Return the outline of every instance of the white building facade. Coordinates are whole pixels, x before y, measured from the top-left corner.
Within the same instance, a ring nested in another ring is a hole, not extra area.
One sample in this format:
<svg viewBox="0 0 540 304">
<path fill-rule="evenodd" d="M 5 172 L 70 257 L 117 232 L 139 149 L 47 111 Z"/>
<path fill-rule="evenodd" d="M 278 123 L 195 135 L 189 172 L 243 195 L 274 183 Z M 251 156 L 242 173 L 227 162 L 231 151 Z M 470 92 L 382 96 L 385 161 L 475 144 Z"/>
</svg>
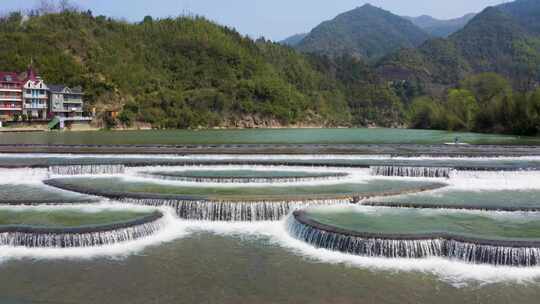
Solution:
<svg viewBox="0 0 540 304">
<path fill-rule="evenodd" d="M 47 95 L 48 88 L 42 79 L 34 74 L 30 73 L 27 79 L 24 83 L 23 88 L 23 115 L 27 115 L 29 119 L 47 120 L 47 107 L 48 93 Z"/>
</svg>

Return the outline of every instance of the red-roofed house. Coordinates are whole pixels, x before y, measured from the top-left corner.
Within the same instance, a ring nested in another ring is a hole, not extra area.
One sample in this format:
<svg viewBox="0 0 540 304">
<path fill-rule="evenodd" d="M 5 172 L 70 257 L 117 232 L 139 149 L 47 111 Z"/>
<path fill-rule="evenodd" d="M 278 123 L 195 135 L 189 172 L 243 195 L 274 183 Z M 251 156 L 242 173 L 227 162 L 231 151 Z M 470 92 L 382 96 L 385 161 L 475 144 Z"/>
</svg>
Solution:
<svg viewBox="0 0 540 304">
<path fill-rule="evenodd" d="M 22 114 L 23 107 L 22 102 L 22 91 L 23 83 L 20 79 L 18 73 L 12 72 L 0 72 L 0 120 L 13 120 L 14 116 Z"/>
</svg>

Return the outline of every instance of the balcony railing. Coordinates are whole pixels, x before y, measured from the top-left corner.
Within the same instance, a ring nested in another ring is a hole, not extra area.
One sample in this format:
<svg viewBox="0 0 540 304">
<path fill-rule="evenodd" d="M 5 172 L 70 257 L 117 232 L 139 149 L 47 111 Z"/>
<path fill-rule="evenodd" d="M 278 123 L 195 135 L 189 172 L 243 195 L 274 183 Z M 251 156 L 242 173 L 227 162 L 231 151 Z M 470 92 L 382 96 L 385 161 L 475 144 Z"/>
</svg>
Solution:
<svg viewBox="0 0 540 304">
<path fill-rule="evenodd" d="M 47 105 L 46 104 L 40 105 L 42 104 L 25 104 L 24 107 L 26 109 L 47 109 Z"/>
<path fill-rule="evenodd" d="M 20 104 L 6 104 L 0 103 L 0 108 L 22 108 L 22 105 Z"/>
<path fill-rule="evenodd" d="M 52 112 L 62 113 L 79 112 L 83 112 L 83 109 L 81 108 L 63 108 L 59 109 L 53 109 Z"/>
<path fill-rule="evenodd" d="M 77 104 L 81 104 L 83 103 L 82 99 L 64 99 L 63 103 Z"/>
<path fill-rule="evenodd" d="M 25 93 L 24 96 L 25 99 L 46 99 L 47 97 L 47 95 L 45 94 L 35 94 L 37 95 L 29 94 Z"/>
<path fill-rule="evenodd" d="M 6 101 L 6 100 L 10 101 L 14 100 L 12 101 L 19 101 L 21 100 L 21 96 L 12 96 L 4 95 L 0 95 L 0 101 Z"/>
<path fill-rule="evenodd" d="M 22 91 L 22 87 L 21 86 L 9 85 L 0 85 L 0 90 L 13 90 Z"/>
</svg>

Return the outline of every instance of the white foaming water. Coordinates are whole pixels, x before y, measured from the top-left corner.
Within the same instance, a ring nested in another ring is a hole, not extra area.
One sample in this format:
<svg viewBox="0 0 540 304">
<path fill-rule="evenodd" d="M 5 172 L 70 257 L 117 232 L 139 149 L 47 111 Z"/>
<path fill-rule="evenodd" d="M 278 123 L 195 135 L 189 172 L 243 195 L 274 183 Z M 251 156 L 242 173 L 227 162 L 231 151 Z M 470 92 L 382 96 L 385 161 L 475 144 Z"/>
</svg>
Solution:
<svg viewBox="0 0 540 304">
<path fill-rule="evenodd" d="M 453 173 L 448 181 L 446 181 L 449 185 L 448 189 L 457 190 L 455 189 L 464 190 L 476 191 L 489 190 L 499 190 L 540 189 L 540 171 L 502 171 L 498 172 L 482 171 L 458 171 Z"/>
<path fill-rule="evenodd" d="M 324 168 L 302 167 L 280 166 L 244 165 L 233 165 L 229 166 L 186 166 L 178 167 L 154 166 L 134 168 L 128 168 L 125 175 L 121 175 L 125 181 L 134 182 L 148 182 L 158 184 L 197 187 L 231 188 L 244 187 L 259 187 L 263 186 L 284 187 L 292 187 L 301 185 L 305 186 L 328 185 L 333 185 L 345 183 L 365 183 L 370 178 L 369 169 L 347 168 Z M 205 171 L 242 170 L 249 170 L 263 172 L 278 171 L 299 172 L 322 173 L 345 173 L 349 175 L 343 177 L 328 179 L 316 179 L 305 181 L 299 181 L 283 183 L 225 183 L 203 182 L 196 182 L 169 180 L 149 177 L 138 175 L 143 172 L 168 172 L 199 171 Z"/>
<path fill-rule="evenodd" d="M 188 222 L 188 232 L 208 232 L 223 236 L 261 238 L 268 240 L 271 244 L 282 247 L 309 260 L 332 264 L 344 264 L 348 266 L 377 271 L 402 272 L 417 272 L 435 275 L 442 280 L 457 287 L 463 287 L 472 284 L 485 284 L 505 282 L 536 283 L 540 278 L 540 267 L 529 267 L 525 268 L 471 264 L 440 258 L 414 259 L 407 259 L 401 258 L 395 259 L 372 257 L 364 257 L 323 249 L 319 249 L 290 236 L 286 229 L 285 220 L 280 222 L 234 223 L 197 222 L 193 221 Z"/>
<path fill-rule="evenodd" d="M 170 208 L 158 208 L 163 213 L 163 217 L 158 221 L 162 221 L 163 227 L 158 232 L 147 237 L 132 241 L 123 243 L 119 243 L 111 245 L 81 248 L 33 248 L 4 246 L 0 247 L 0 261 L 5 261 L 13 259 L 31 258 L 38 259 L 83 259 L 102 258 L 102 257 L 114 259 L 124 258 L 130 255 L 140 252 L 150 246 L 155 246 L 181 238 L 188 234 L 187 229 L 187 223 L 178 219 Z"/>
<path fill-rule="evenodd" d="M 48 177 L 47 169 L 36 169 L 22 168 L 20 169 L 0 169 L 0 185 L 31 185 L 42 184 L 42 181 Z"/>
<path fill-rule="evenodd" d="M 362 257 L 316 248 L 292 237 L 286 231 L 284 222 L 232 223 L 199 222 L 179 220 L 170 208 L 158 208 L 164 212 L 165 227 L 157 233 L 149 237 L 126 243 L 90 248 L 36 249 L 17 247 L 0 247 L 0 260 L 25 257 L 51 259 L 85 259 L 99 257 L 120 258 L 140 252 L 149 246 L 154 246 L 180 238 L 192 232 L 204 231 L 227 236 L 248 236 L 268 239 L 272 244 L 283 247 L 307 258 L 326 263 L 345 264 L 349 266 L 381 271 L 394 271 L 421 272 L 436 275 L 442 279 L 458 287 L 471 282 L 492 283 L 509 281 L 524 282 L 536 282 L 540 277 L 540 267 L 525 268 L 501 267 L 486 265 L 473 265 L 441 258 L 415 259 L 397 259 Z M 448 189 L 483 190 L 524 189 L 540 189 L 540 172 L 458 172 L 447 181 L 450 185 Z M 48 176 L 45 169 L 6 169 L 0 171 L 0 184 L 39 184 Z M 124 208 L 132 210 L 155 210 L 155 208 L 125 204 L 111 205 L 105 201 L 97 205 L 49 206 L 20 206 L 0 207 L 21 210 L 28 208 L 44 208 L 40 210 L 58 210 L 71 208 L 88 212 L 96 212 L 102 208 Z M 368 169 L 332 169 L 341 172 L 351 172 L 355 182 L 373 179 L 405 180 L 400 178 L 370 178 Z M 308 169 L 320 172 L 322 168 L 301 168 L 296 167 L 291 170 L 304 171 Z M 128 175 L 124 177 L 131 181 L 137 178 Z M 213 183 L 204 186 L 218 186 Z M 231 166 L 221 167 L 231 170 Z M 430 180 L 423 178 L 414 178 L 420 180 Z M 123 155 L 116 157 L 130 158 Z M 236 166 L 241 169 L 246 166 Z M 80 155 L 75 157 L 89 157 Z"/>
<path fill-rule="evenodd" d="M 290 236 L 285 227 L 285 221 L 277 222 L 263 222 L 251 223 L 235 222 L 231 223 L 219 222 L 185 221 L 179 220 L 170 208 L 159 208 L 164 214 L 165 225 L 163 229 L 154 235 L 134 241 L 120 244 L 89 248 L 65 248 L 61 249 L 43 248 L 0 247 L 0 261 L 25 258 L 46 259 L 86 259 L 101 258 L 120 259 L 141 252 L 147 247 L 160 245 L 186 236 L 195 232 L 207 232 L 227 237 L 246 237 L 268 241 L 273 245 L 282 247 L 309 260 L 332 264 L 344 264 L 350 267 L 356 267 L 374 271 L 405 272 L 417 272 L 435 275 L 444 281 L 458 287 L 463 287 L 472 284 L 484 284 L 505 282 L 536 283 L 540 276 L 540 267 L 521 268 L 509 267 L 499 267 L 487 265 L 474 265 L 440 258 L 418 259 L 396 259 L 365 257 L 358 256 L 322 249 L 318 249 Z M 134 208 L 126 205 L 119 208 Z"/>
<path fill-rule="evenodd" d="M 51 212 L 58 211 L 76 211 L 84 213 L 96 213 L 110 211 L 122 211 L 145 212 L 150 212 L 162 209 L 156 209 L 156 207 L 129 204 L 117 202 L 107 199 L 102 199 L 100 202 L 91 204 L 77 203 L 71 204 L 49 205 L 0 205 L 0 210 L 17 211 L 23 212 L 26 211 Z M 170 210 L 164 207 L 164 210 L 168 212 Z"/>
<path fill-rule="evenodd" d="M 341 173 L 345 171 L 350 171 L 355 169 L 346 168 L 318 167 L 308 167 L 310 166 L 302 167 L 296 166 L 292 167 L 290 166 L 252 165 L 206 165 L 177 166 L 154 166 L 138 167 L 126 168 L 126 173 L 155 172 L 167 172 L 190 171 L 198 170 L 205 171 L 214 171 L 237 170 L 245 170 L 261 172 L 283 171 L 298 172 L 323 173 Z"/>
</svg>

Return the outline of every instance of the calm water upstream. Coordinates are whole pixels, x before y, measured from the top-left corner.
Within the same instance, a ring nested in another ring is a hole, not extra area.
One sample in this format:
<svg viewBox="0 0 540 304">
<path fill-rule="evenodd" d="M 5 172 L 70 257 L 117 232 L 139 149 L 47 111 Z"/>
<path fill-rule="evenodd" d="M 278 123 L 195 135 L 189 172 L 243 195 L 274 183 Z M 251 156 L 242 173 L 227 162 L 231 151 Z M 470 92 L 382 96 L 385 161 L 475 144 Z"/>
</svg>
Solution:
<svg viewBox="0 0 540 304">
<path fill-rule="evenodd" d="M 148 131 L 123 131 L 75 132 L 0 133 L 0 144 L 320 144 L 364 144 L 377 143 L 381 144 L 390 143 L 439 144 L 454 142 L 455 137 L 459 137 L 460 141 L 473 144 L 527 144 L 536 145 L 540 144 L 540 138 L 453 132 L 425 130 L 387 129 L 272 129 L 228 130 L 214 130 L 194 131 L 182 130 L 160 131 L 156 130 Z"/>
</svg>

